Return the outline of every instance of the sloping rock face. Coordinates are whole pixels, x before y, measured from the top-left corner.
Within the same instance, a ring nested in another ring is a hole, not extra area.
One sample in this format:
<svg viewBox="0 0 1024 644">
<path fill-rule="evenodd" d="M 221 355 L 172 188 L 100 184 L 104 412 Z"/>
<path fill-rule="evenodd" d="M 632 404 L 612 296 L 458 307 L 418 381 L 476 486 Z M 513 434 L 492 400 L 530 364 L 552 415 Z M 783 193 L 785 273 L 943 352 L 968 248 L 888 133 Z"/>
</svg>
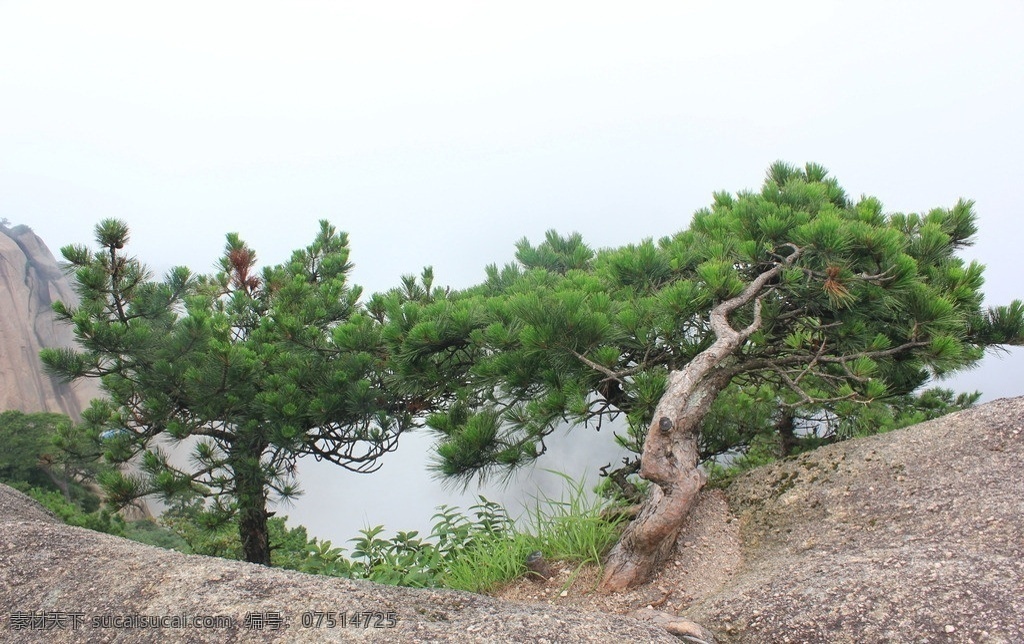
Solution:
<svg viewBox="0 0 1024 644">
<path fill-rule="evenodd" d="M 726 489 L 729 505 L 740 518 L 745 563 L 725 587 L 686 610 L 685 616 L 714 630 L 719 642 L 994 642 L 1024 643 L 1024 398 L 1003 399 L 896 432 L 843 443 L 753 471 Z"/>
<path fill-rule="evenodd" d="M 42 348 L 74 346 L 74 336 L 69 326 L 56 321 L 51 306 L 56 301 L 77 302 L 77 297 L 47 246 L 26 226 L 0 227 L 0 410 L 19 410 L 27 413 L 44 411 L 62 413 L 76 418 L 92 399 L 102 395 L 95 381 L 66 384 L 48 376 L 43 370 L 38 355 Z"/>
<path fill-rule="evenodd" d="M 0 642 L 321 642 L 344 641 L 426 642 L 679 642 L 661 628 L 619 616 L 509 603 L 478 595 L 453 591 L 409 589 L 311 575 L 209 557 L 189 556 L 62 524 L 18 492 L 0 484 Z M 358 625 L 350 624 L 353 613 L 368 613 L 369 627 L 361 614 Z M 159 628 L 134 616 L 164 619 Z"/>
</svg>

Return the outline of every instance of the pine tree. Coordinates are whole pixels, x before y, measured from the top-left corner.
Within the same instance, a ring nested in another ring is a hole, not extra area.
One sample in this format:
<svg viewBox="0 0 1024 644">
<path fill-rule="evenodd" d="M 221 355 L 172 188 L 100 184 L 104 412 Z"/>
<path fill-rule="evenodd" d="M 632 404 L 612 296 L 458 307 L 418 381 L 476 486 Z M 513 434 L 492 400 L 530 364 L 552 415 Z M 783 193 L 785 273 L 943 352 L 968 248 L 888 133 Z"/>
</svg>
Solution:
<svg viewBox="0 0 1024 644">
<path fill-rule="evenodd" d="M 324 220 L 312 245 L 293 254 L 288 262 L 256 272 L 256 253 L 235 234 L 229 234 L 217 274 L 209 277 L 192 275 L 186 268 L 173 268 L 163 281 L 153 281 L 141 261 L 124 254 L 130 231 L 122 221 L 106 220 L 96 226 L 97 253 L 81 245 L 62 248 L 82 303 L 75 308 L 59 303 L 54 307 L 59 318 L 73 325 L 80 350 L 45 350 L 41 358 L 52 372 L 66 379 L 99 377 L 108 399 L 95 401 L 85 415 L 83 430 L 112 463 L 133 463 L 132 472 L 116 470 L 100 479 L 109 500 L 120 506 L 156 493 L 168 499 L 197 495 L 207 499 L 212 523 L 235 517 L 247 561 L 270 564 L 267 502 L 273 493 L 287 499 L 298 492 L 294 475 L 297 458 L 308 454 L 357 472 L 374 472 L 382 455 L 396 448 L 398 436 L 412 422 L 403 401 L 383 393 L 384 362 L 378 325 L 359 308 L 360 289 L 349 285 L 348 239 Z M 186 465 L 172 461 L 166 448 L 188 439 L 193 452 Z"/>
<path fill-rule="evenodd" d="M 987 310 L 982 307 L 982 266 L 956 256 L 977 233 L 972 202 L 964 201 L 923 214 L 885 214 L 877 198 L 851 199 L 820 165 L 797 168 L 777 162 L 759 192 L 716 193 L 711 207 L 696 213 L 687 229 L 669 237 L 594 253 L 577 234 L 565 238 L 551 231 L 538 247 L 521 240 L 514 265 L 488 267 L 483 284 L 424 304 L 391 298 L 385 336 L 405 395 L 420 396 L 434 411 L 427 422 L 439 435 L 436 467 L 443 476 L 462 478 L 514 470 L 546 452 L 545 438 L 565 421 L 578 426 L 624 415 L 629 429 L 619 440 L 642 455 L 635 468 L 651 485 L 642 509 L 609 556 L 602 588 L 612 591 L 642 583 L 671 548 L 683 520 L 706 479 L 698 464 L 703 457 L 740 447 L 767 433 L 797 441 L 800 419 L 852 419 L 850 411 L 878 401 L 915 406 L 907 397 L 928 379 L 976 364 L 988 346 L 1021 343 L 1024 309 L 1020 302 Z M 752 426 L 730 433 L 729 424 Z M 756 411 L 753 424 L 741 414 Z"/>
</svg>

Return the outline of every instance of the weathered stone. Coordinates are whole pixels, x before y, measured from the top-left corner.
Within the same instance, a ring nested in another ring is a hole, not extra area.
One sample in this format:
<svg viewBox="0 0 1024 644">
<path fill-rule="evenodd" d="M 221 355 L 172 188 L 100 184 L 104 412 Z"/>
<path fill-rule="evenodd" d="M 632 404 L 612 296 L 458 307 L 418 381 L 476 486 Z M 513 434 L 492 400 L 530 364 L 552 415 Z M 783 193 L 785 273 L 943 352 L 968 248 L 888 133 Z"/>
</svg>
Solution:
<svg viewBox="0 0 1024 644">
<path fill-rule="evenodd" d="M 980 642 L 999 643 L 1024 642 L 1024 433 L 1024 397 L 999 400 L 903 430 L 837 444 L 754 470 L 725 489 L 732 510 L 740 517 L 744 559 L 741 568 L 717 593 L 694 602 L 683 615 L 713 630 L 719 642 Z"/>
<path fill-rule="evenodd" d="M 686 641 L 696 644 L 714 644 L 715 640 L 714 635 L 702 626 L 696 623 L 673 614 L 649 608 L 644 608 L 631 612 L 630 616 L 640 620 L 650 622 L 662 627 L 670 633 Z"/>
<path fill-rule="evenodd" d="M 544 581 L 550 579 L 554 574 L 549 564 L 541 551 L 534 551 L 525 559 L 525 564 L 531 579 L 537 581 Z"/>
</svg>

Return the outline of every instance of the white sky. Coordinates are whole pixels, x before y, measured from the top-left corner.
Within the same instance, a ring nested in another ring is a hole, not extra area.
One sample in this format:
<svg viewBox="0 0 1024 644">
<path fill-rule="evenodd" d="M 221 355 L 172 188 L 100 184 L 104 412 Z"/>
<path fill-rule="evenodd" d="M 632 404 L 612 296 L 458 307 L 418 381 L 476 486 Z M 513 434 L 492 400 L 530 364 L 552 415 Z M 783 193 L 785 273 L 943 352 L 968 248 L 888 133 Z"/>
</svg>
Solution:
<svg viewBox="0 0 1024 644">
<path fill-rule="evenodd" d="M 1017 1 L 939 2 L 533 2 L 76 2 L 0 0 L 0 217 L 31 226 L 55 252 L 68 243 L 91 243 L 93 226 L 105 216 L 126 219 L 133 229 L 132 250 L 160 273 L 176 263 L 207 272 L 219 256 L 226 232 L 237 231 L 271 264 L 310 242 L 322 217 L 350 233 L 356 281 L 371 291 L 393 287 L 399 276 L 433 264 L 439 283 L 462 287 L 480 280 L 485 264 L 510 261 L 517 238 L 540 239 L 547 228 L 581 232 L 593 246 L 611 246 L 674 233 L 718 190 L 758 188 L 771 161 L 820 162 L 854 195 L 873 194 L 894 212 L 952 205 L 960 196 L 976 200 L 982 233 L 970 256 L 988 265 L 986 292 L 992 305 L 1024 296 L 1018 260 L 1022 225 L 1018 189 L 1024 169 L 1024 5 Z M 1024 393 L 1020 351 L 1005 360 L 990 360 L 956 384 L 986 390 L 987 398 Z M 348 476 L 344 487 L 373 484 Z"/>
</svg>

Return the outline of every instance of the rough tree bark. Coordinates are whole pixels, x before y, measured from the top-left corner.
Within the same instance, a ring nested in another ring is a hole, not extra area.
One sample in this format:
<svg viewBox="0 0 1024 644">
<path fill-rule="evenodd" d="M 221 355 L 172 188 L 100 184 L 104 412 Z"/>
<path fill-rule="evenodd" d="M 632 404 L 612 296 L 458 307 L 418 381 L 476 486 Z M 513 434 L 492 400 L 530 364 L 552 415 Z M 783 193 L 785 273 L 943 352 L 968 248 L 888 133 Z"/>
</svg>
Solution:
<svg viewBox="0 0 1024 644">
<path fill-rule="evenodd" d="M 783 408 L 782 415 L 776 424 L 776 428 L 781 438 L 781 453 L 784 458 L 792 455 L 799 444 L 799 440 L 796 435 L 795 418 L 795 414 L 791 408 Z"/>
<path fill-rule="evenodd" d="M 637 517 L 627 528 L 608 556 L 599 590 L 606 592 L 618 591 L 644 583 L 672 550 L 682 524 L 707 478 L 698 468 L 697 440 L 702 421 L 716 398 L 738 371 L 729 359 L 761 325 L 761 299 L 773 278 L 801 254 L 798 248 L 785 260 L 759 275 L 737 296 L 724 301 L 712 308 L 710 322 L 716 341 L 680 370 L 670 372 L 666 389 L 656 408 L 646 439 L 641 460 L 640 476 L 652 483 L 651 490 Z M 731 313 L 751 302 L 754 306 L 754 320 L 741 330 L 733 329 L 727 318 Z"/>
<path fill-rule="evenodd" d="M 258 431 L 239 431 L 229 459 L 229 466 L 234 475 L 239 534 L 244 556 L 246 561 L 269 566 L 271 562 L 268 522 L 269 514 L 266 509 L 267 499 L 267 479 L 259 457 L 267 447 L 267 442 L 258 436 Z"/>
</svg>

